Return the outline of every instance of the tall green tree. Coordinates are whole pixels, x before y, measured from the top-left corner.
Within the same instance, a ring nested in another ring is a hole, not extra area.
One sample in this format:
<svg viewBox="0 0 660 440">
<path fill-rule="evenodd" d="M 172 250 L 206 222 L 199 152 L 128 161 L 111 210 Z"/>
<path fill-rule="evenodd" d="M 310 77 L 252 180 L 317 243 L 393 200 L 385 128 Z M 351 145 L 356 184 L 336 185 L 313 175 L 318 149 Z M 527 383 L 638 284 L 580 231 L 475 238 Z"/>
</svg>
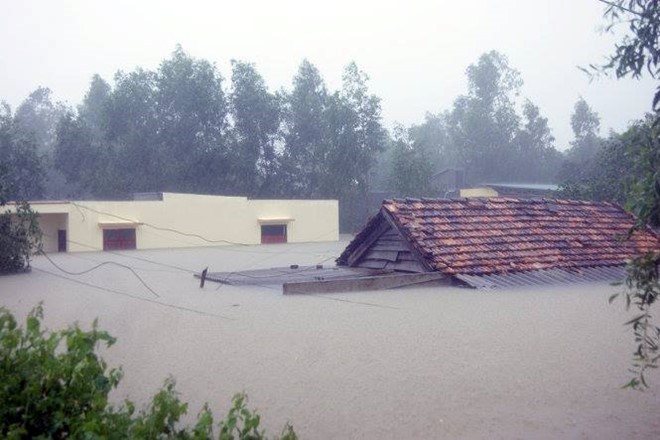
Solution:
<svg viewBox="0 0 660 440">
<path fill-rule="evenodd" d="M 284 117 L 284 143 L 281 161 L 281 168 L 280 175 L 283 187 L 282 191 L 290 196 L 310 198 L 318 195 L 320 191 L 320 183 L 327 171 L 326 166 L 326 157 L 328 150 L 328 126 L 327 115 L 329 103 L 328 92 L 324 81 L 318 69 L 307 60 L 303 60 L 293 81 L 293 90 L 285 96 L 283 109 Z"/>
<path fill-rule="evenodd" d="M 78 109 L 79 114 L 84 122 L 93 132 L 97 138 L 101 138 L 107 129 L 107 123 L 110 101 L 112 94 L 112 89 L 109 83 L 103 79 L 100 75 L 96 74 L 92 77 L 89 88 L 84 97 L 82 103 Z"/>
<path fill-rule="evenodd" d="M 115 75 L 113 88 L 99 76 L 94 77 L 77 115 L 70 114 L 62 119 L 58 133 L 56 153 L 56 163 L 70 181 L 78 182 L 91 190 L 95 197 L 127 198 L 132 192 L 166 190 L 211 193 L 227 192 L 230 179 L 230 161 L 228 149 L 227 102 L 222 86 L 222 77 L 212 63 L 191 57 L 179 46 L 170 57 L 163 61 L 156 71 L 137 69 L 129 73 L 119 72 Z"/>
<path fill-rule="evenodd" d="M 234 186 L 251 196 L 262 195 L 273 195 L 276 190 L 276 173 L 278 164 L 275 146 L 279 134 L 280 118 L 280 97 L 270 93 L 267 88 L 265 82 L 252 63 L 232 60 L 232 89 L 230 97 L 233 142 L 232 146 Z"/>
<path fill-rule="evenodd" d="M 568 153 L 569 158 L 575 162 L 582 163 L 593 159 L 599 151 L 602 141 L 599 136 L 600 126 L 600 117 L 588 104 L 581 96 L 574 106 L 574 110 L 571 116 L 571 125 L 575 139 L 571 143 L 571 147 Z"/>
<path fill-rule="evenodd" d="M 427 113 L 422 124 L 411 126 L 408 134 L 413 144 L 414 148 L 424 151 L 427 155 L 434 171 L 440 171 L 448 167 L 456 164 L 456 151 L 451 148 L 447 122 L 447 113 L 441 113 L 435 114 L 431 113 Z"/>
<path fill-rule="evenodd" d="M 656 0 L 612 0 L 602 2 L 607 5 L 604 15 L 609 28 L 627 26 L 608 61 L 604 66 L 591 66 L 597 71 L 614 72 L 618 78 L 629 77 L 638 78 L 645 74 L 655 79 L 660 78 L 660 3 Z M 651 309 L 660 295 L 660 252 L 651 252 L 633 260 L 628 266 L 625 284 L 627 289 L 624 293 L 628 307 L 633 304 L 639 312 L 637 316 L 628 322 L 632 329 L 637 347 L 633 356 L 633 376 L 627 386 L 634 388 L 648 386 L 645 375 L 651 370 L 657 368 L 660 361 L 660 327 L 652 321 Z M 651 101 L 654 114 L 650 134 L 639 141 L 637 145 L 639 152 L 636 162 L 642 168 L 642 177 L 631 189 L 628 195 L 627 207 L 637 215 L 636 229 L 660 225 L 660 85 Z"/>
<path fill-rule="evenodd" d="M 71 110 L 62 103 L 53 101 L 51 89 L 39 87 L 28 96 L 17 108 L 14 116 L 16 123 L 22 132 L 33 134 L 44 172 L 44 186 L 43 198 L 66 198 L 80 193 L 79 189 L 72 185 L 67 185 L 63 174 L 57 170 L 54 164 L 54 152 L 56 141 L 57 125 L 61 117 Z"/>
<path fill-rule="evenodd" d="M 515 104 L 522 82 L 519 72 L 510 66 L 507 58 L 495 50 L 482 55 L 475 64 L 470 65 L 466 71 L 468 82 L 468 94 L 458 97 L 448 117 L 448 126 L 452 144 L 461 166 L 465 167 L 468 175 L 473 180 L 480 181 L 508 179 L 511 174 L 512 165 L 509 159 L 514 149 L 514 140 L 520 119 L 516 112 Z"/>
<path fill-rule="evenodd" d="M 118 72 L 115 76 L 115 87 L 105 106 L 106 120 L 96 125 L 91 117 L 92 111 L 79 114 L 77 124 L 83 132 L 75 139 L 88 138 L 90 143 L 79 147 L 89 150 L 89 157 L 92 161 L 96 160 L 97 165 L 91 165 L 91 170 L 99 170 L 97 182 L 92 186 L 95 190 L 95 195 L 102 197 L 122 197 L 133 191 L 149 191 L 156 190 L 167 181 L 168 171 L 164 166 L 165 160 L 160 149 L 156 103 L 157 103 L 154 72 L 138 69 L 129 73 Z M 94 82 L 92 82 L 88 96 L 93 92 Z M 108 180 L 113 177 L 113 181 Z"/>
<path fill-rule="evenodd" d="M 38 248 L 41 238 L 41 232 L 39 228 L 36 215 L 25 200 L 39 196 L 43 190 L 42 186 L 43 172 L 37 151 L 34 132 L 25 130 L 17 124 L 8 105 L 4 104 L 0 107 L 0 209 L 9 201 L 19 201 L 14 206 L 13 213 L 2 209 L 0 213 L 0 274 L 18 272 L 29 268 L 31 256 L 34 250 Z"/>
<path fill-rule="evenodd" d="M 223 191 L 229 166 L 227 158 L 227 123 L 228 105 L 225 93 L 222 87 L 223 79 L 217 68 L 206 60 L 192 58 L 179 45 L 169 58 L 163 61 L 154 76 L 157 137 L 156 143 L 158 150 L 154 156 L 159 162 L 158 169 L 165 172 L 165 181 L 160 184 L 161 188 L 195 192 L 218 193 Z"/>
<path fill-rule="evenodd" d="M 42 160 L 37 148 L 38 143 L 34 132 L 19 124 L 13 115 L 9 105 L 2 103 L 0 107 L 0 167 L 4 169 L 4 186 L 9 189 L 5 197 L 12 200 L 27 200 L 41 197 L 43 193 L 44 175 Z"/>
<path fill-rule="evenodd" d="M 87 189 L 82 194 L 105 198 L 121 197 L 126 189 L 123 177 L 116 168 L 116 158 L 113 151 L 108 148 L 103 148 L 104 139 L 97 137 L 91 127 L 87 125 L 83 119 L 73 113 L 69 112 L 60 119 L 57 130 L 57 139 L 54 152 L 54 165 L 65 177 L 68 183 Z"/>
<path fill-rule="evenodd" d="M 53 149 L 55 141 L 56 127 L 59 119 L 67 110 L 63 104 L 52 102 L 52 92 L 49 88 L 39 87 L 30 94 L 17 108 L 14 117 L 21 130 L 26 132 L 30 131 L 34 134 L 38 152 L 41 154 L 51 153 Z"/>
<path fill-rule="evenodd" d="M 600 119 L 597 113 L 591 109 L 591 108 L 581 96 L 574 106 L 574 110 L 571 116 L 571 126 L 573 130 L 574 137 L 570 144 L 571 146 L 566 155 L 566 160 L 562 163 L 561 168 L 559 173 L 560 181 L 575 188 L 578 188 L 572 183 L 588 180 L 596 159 L 602 148 L 604 141 L 598 134 L 600 127 Z M 575 192 L 573 196 L 578 195 Z"/>
<path fill-rule="evenodd" d="M 425 149 L 423 145 L 416 144 L 411 140 L 410 130 L 398 125 L 394 130 L 394 136 L 391 169 L 393 188 L 396 192 L 398 196 L 431 196 L 430 178 L 434 171 L 434 167 L 429 152 Z"/>
<path fill-rule="evenodd" d="M 584 163 L 581 168 L 562 182 L 561 187 L 562 196 L 567 198 L 616 202 L 622 204 L 626 204 L 631 188 L 643 178 L 646 166 L 641 157 L 645 152 L 643 146 L 647 139 L 652 137 L 654 120 L 652 115 L 647 115 L 645 119 L 633 122 L 622 134 L 611 133 L 609 137 L 602 141 L 602 146 L 591 161 Z"/>
<path fill-rule="evenodd" d="M 344 72 L 342 89 L 331 96 L 328 112 L 329 147 L 326 157 L 327 170 L 320 184 L 320 196 L 340 199 L 340 223 L 346 229 L 355 229 L 361 225 L 368 216 L 364 202 L 369 192 L 371 170 L 375 163 L 376 154 L 384 150 L 386 143 L 386 132 L 382 124 L 380 98 L 368 91 L 368 76 L 353 63 L 349 63 Z"/>
<path fill-rule="evenodd" d="M 512 171 L 511 176 L 512 180 L 531 182 L 555 182 L 563 159 L 562 155 L 554 146 L 555 139 L 548 124 L 548 119 L 542 116 L 538 107 L 529 100 L 526 100 L 523 106 L 523 112 L 522 125 L 515 135 L 514 148 L 514 153 L 510 159 L 515 166 Z"/>
</svg>

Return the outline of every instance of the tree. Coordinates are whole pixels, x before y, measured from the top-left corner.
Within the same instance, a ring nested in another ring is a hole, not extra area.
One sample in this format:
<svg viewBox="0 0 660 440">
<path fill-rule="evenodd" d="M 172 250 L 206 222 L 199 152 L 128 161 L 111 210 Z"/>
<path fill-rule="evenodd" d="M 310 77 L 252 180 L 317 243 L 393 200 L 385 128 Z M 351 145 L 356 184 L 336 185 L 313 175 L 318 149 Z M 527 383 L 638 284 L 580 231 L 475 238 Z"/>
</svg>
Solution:
<svg viewBox="0 0 660 440">
<path fill-rule="evenodd" d="M 211 193 L 219 193 L 228 191 L 230 164 L 227 137 L 227 104 L 222 85 L 222 77 L 213 64 L 193 58 L 178 47 L 155 71 L 138 69 L 128 73 L 119 72 L 115 75 L 113 88 L 99 76 L 94 77 L 77 115 L 70 113 L 62 118 L 58 131 L 56 163 L 71 182 L 78 182 L 98 197 L 125 198 L 132 192 L 169 190 Z"/>
<path fill-rule="evenodd" d="M 14 200 L 27 200 L 39 197 L 43 194 L 43 188 L 44 172 L 41 158 L 37 150 L 37 143 L 34 133 L 23 128 L 13 116 L 10 107 L 6 104 L 0 104 L 0 165 L 4 170 L 5 187 L 8 188 L 6 198 Z"/>
<path fill-rule="evenodd" d="M 41 232 L 38 225 L 37 216 L 31 209 L 27 202 L 23 201 L 16 204 L 13 212 L 8 210 L 0 213 L 0 274 L 20 272 L 29 269 L 32 252 L 40 247 L 41 237 Z M 10 167 L 17 164 L 0 160 L 0 208 L 4 207 L 16 192 L 16 174 Z M 6 125 L 11 124 L 12 119 L 10 116 L 0 120 L 0 146 L 13 143 L 11 127 L 7 129 Z"/>
<path fill-rule="evenodd" d="M 279 96 L 269 93 L 264 81 L 257 71 L 254 65 L 250 63 L 232 60 L 232 91 L 230 97 L 231 114 L 233 123 L 233 146 L 235 187 L 240 188 L 249 195 L 272 195 L 274 191 L 277 163 L 275 145 L 279 131 L 280 119 Z"/>
<path fill-rule="evenodd" d="M 574 110 L 571 116 L 571 126 L 574 134 L 574 138 L 571 142 L 571 146 L 566 155 L 566 159 L 562 164 L 559 174 L 560 178 L 567 190 L 569 186 L 572 188 L 570 193 L 565 194 L 575 197 L 584 197 L 579 194 L 579 186 L 574 183 L 588 180 L 596 159 L 600 152 L 605 141 L 600 138 L 598 134 L 600 127 L 600 117 L 591 108 L 581 96 L 574 106 Z"/>
<path fill-rule="evenodd" d="M 561 154 L 554 146 L 555 139 L 548 124 L 548 119 L 542 116 L 538 107 L 529 100 L 526 100 L 523 106 L 523 116 L 522 125 L 516 134 L 514 142 L 514 153 L 510 159 L 515 165 L 511 175 L 512 179 L 531 182 L 554 182 L 563 158 Z"/>
<path fill-rule="evenodd" d="M 571 143 L 571 148 L 568 152 L 569 159 L 580 164 L 583 164 L 593 159 L 598 152 L 601 146 L 601 140 L 598 135 L 600 128 L 600 117 L 587 103 L 581 96 L 574 106 L 574 111 L 571 117 L 571 125 L 574 135 L 574 139 Z"/>
<path fill-rule="evenodd" d="M 340 226 L 344 229 L 354 229 L 363 223 L 367 216 L 365 203 L 370 185 L 369 179 L 371 170 L 375 163 L 376 154 L 385 148 L 386 132 L 381 123 L 381 113 L 380 98 L 370 93 L 367 86 L 368 76 L 364 72 L 359 70 L 355 63 L 350 63 L 344 71 L 342 90 L 333 94 L 329 100 L 328 113 L 328 149 L 325 159 L 327 170 L 324 174 L 320 183 L 320 196 L 338 198 L 340 203 Z"/>
<path fill-rule="evenodd" d="M 38 222 L 38 215 L 33 211 L 28 203 L 24 201 L 16 204 L 14 212 L 7 211 L 0 214 L 0 274 L 15 273 L 29 270 L 32 254 L 40 250 L 42 235 Z M 5 206 L 1 202 L 0 206 Z"/>
<path fill-rule="evenodd" d="M 451 149 L 447 123 L 448 117 L 446 113 L 439 113 L 437 114 L 427 113 L 422 124 L 411 126 L 408 134 L 415 148 L 423 151 L 427 154 L 432 167 L 432 171 L 440 171 L 449 166 L 456 164 L 456 152 Z"/>
<path fill-rule="evenodd" d="M 449 136 L 459 162 L 458 165 L 465 167 L 472 180 L 489 180 L 508 179 L 511 174 L 512 168 L 509 158 L 513 149 L 513 142 L 520 119 L 515 110 L 515 101 L 522 83 L 519 72 L 509 66 L 507 58 L 499 52 L 492 51 L 482 55 L 476 63 L 469 66 L 466 71 L 468 79 L 468 94 L 458 97 L 448 117 Z"/>
<path fill-rule="evenodd" d="M 39 87 L 28 96 L 17 109 L 14 116 L 15 122 L 22 132 L 31 133 L 34 138 L 44 173 L 43 179 L 44 183 L 42 196 L 47 199 L 54 198 L 64 198 L 81 193 L 80 189 L 72 185 L 66 185 L 65 176 L 54 167 L 54 150 L 56 142 L 56 133 L 58 121 L 71 109 L 59 102 L 55 103 L 52 100 L 52 92 L 49 88 Z"/>
<path fill-rule="evenodd" d="M 646 138 L 652 137 L 654 117 L 648 114 L 644 120 L 634 121 L 623 134 L 611 133 L 609 137 L 602 141 L 602 147 L 594 158 L 562 182 L 561 187 L 562 196 L 567 198 L 616 202 L 622 204 L 626 204 L 630 190 L 636 183 L 643 179 L 644 171 L 643 161 L 640 156 L 644 153 L 643 146 Z"/>
<path fill-rule="evenodd" d="M 608 5 L 605 11 L 605 18 L 609 23 L 608 29 L 624 24 L 628 25 L 628 31 L 616 45 L 613 53 L 605 65 L 590 67 L 603 72 L 614 72 L 618 78 L 629 77 L 639 78 L 646 73 L 656 80 L 660 75 L 660 5 L 657 0 L 614 0 L 602 2 Z M 633 376 L 627 386 L 634 388 L 648 386 L 644 375 L 650 370 L 657 368 L 660 357 L 660 327 L 652 323 L 650 310 L 660 295 L 659 269 L 660 263 L 660 252 L 653 252 L 634 259 L 628 266 L 625 282 L 627 289 L 624 293 L 627 305 L 634 304 L 640 313 L 628 323 L 632 328 L 637 347 L 634 353 Z M 660 225 L 660 86 L 652 99 L 653 116 L 654 120 L 650 134 L 637 144 L 640 151 L 637 161 L 643 170 L 641 179 L 629 192 L 627 205 L 637 216 L 636 229 Z"/>
<path fill-rule="evenodd" d="M 164 181 L 160 182 L 153 176 L 160 189 L 169 189 L 208 193 L 220 193 L 225 189 L 229 167 L 227 155 L 227 125 L 228 103 L 222 86 L 223 78 L 214 65 L 205 60 L 192 58 L 178 45 L 171 57 L 163 61 L 154 76 L 156 132 L 157 136 L 155 143 L 157 149 L 151 157 L 157 164 L 155 170 L 164 174 Z"/>
<path fill-rule="evenodd" d="M 180 400 L 172 378 L 166 380 L 164 385 L 147 406 L 136 411 L 135 404 L 127 400 L 118 406 L 110 404 L 109 393 L 118 386 L 123 376 L 121 369 L 109 368 L 98 352 L 98 346 L 111 347 L 117 341 L 110 334 L 98 328 L 95 320 L 90 331 L 84 331 L 76 325 L 64 330 L 54 331 L 42 331 L 43 310 L 41 304 L 28 315 L 24 326 L 20 327 L 12 314 L 5 309 L 0 308 L 0 398 L 0 437 L 13 439 L 30 438 L 75 438 L 142 439 L 146 440 L 168 438 L 199 440 L 217 438 L 221 440 L 261 440 L 266 438 L 265 432 L 259 429 L 260 416 L 248 408 L 246 394 L 236 394 L 226 418 L 218 423 L 214 433 L 214 418 L 207 404 L 198 415 L 194 426 L 182 426 L 181 418 L 187 414 L 188 404 Z M 282 432 L 282 440 L 295 440 L 297 436 L 290 424 L 286 424 Z"/>
<path fill-rule="evenodd" d="M 51 153 L 53 149 L 55 141 L 56 127 L 59 119 L 67 110 L 63 104 L 59 103 L 53 103 L 51 98 L 52 94 L 50 88 L 39 87 L 28 96 L 16 110 L 14 118 L 21 130 L 25 132 L 31 132 L 34 134 L 37 150 L 41 154 Z"/>
<path fill-rule="evenodd" d="M 554 139 L 546 118 L 542 116 L 540 108 L 528 99 L 520 105 L 518 101 L 521 87 L 523 83 L 519 72 L 510 65 L 506 56 L 495 50 L 482 54 L 477 61 L 466 69 L 468 84 L 468 94 L 457 97 L 450 111 L 434 116 L 417 129 L 412 139 L 422 136 L 438 146 L 432 156 L 438 156 L 439 169 L 449 167 L 460 167 L 466 170 L 467 180 L 473 183 L 493 181 L 542 182 L 554 181 L 562 157 L 554 145 Z"/>
<path fill-rule="evenodd" d="M 96 136 L 92 128 L 86 124 L 84 119 L 69 112 L 61 118 L 57 128 L 56 143 L 54 153 L 54 165 L 64 176 L 68 182 L 86 188 L 86 192 L 78 191 L 78 195 L 90 193 L 98 197 L 118 197 L 126 190 L 123 180 L 117 176 L 115 165 L 116 161 L 112 150 L 103 148 L 104 139 Z"/>
<path fill-rule="evenodd" d="M 604 16 L 608 22 L 607 31 L 611 30 L 622 25 L 628 25 L 629 32 L 623 34 L 620 41 L 616 43 L 614 53 L 608 57 L 608 62 L 599 66 L 591 65 L 591 72 L 614 72 L 617 78 L 627 77 L 640 78 L 647 73 L 654 79 L 660 78 L 660 26 L 660 7 L 656 0 L 613 0 L 605 1 L 599 0 L 607 5 Z M 660 85 L 656 90 L 652 103 L 652 108 L 656 111 L 660 109 Z"/>
<path fill-rule="evenodd" d="M 433 172 L 433 164 L 427 151 L 419 145 L 411 141 L 408 130 L 401 126 L 397 126 L 394 130 L 394 142 L 391 169 L 393 188 L 399 196 L 431 196 L 430 179 Z"/>
<path fill-rule="evenodd" d="M 85 95 L 82 104 L 78 107 L 78 112 L 85 125 L 90 128 L 96 137 L 100 139 L 107 128 L 108 108 L 112 94 L 112 87 L 99 75 L 95 73 L 92 78 L 89 88 Z"/>
<path fill-rule="evenodd" d="M 329 103 L 329 98 L 326 86 L 317 68 L 307 60 L 303 60 L 293 81 L 293 90 L 284 97 L 284 146 L 281 159 L 281 178 L 284 192 L 291 196 L 308 198 L 315 197 L 319 194 L 319 186 L 326 172 L 325 163 L 325 158 L 328 148 L 328 128 L 327 115 Z"/>
</svg>

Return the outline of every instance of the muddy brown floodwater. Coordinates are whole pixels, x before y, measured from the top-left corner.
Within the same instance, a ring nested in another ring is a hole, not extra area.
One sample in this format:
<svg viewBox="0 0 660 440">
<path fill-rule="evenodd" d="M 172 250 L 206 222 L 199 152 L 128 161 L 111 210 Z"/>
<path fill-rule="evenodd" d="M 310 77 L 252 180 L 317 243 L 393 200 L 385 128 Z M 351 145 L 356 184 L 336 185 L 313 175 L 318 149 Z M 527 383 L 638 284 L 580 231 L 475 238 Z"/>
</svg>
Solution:
<svg viewBox="0 0 660 440">
<path fill-rule="evenodd" d="M 448 287 L 317 295 L 282 296 L 278 288 L 221 286 L 209 282 L 203 290 L 190 273 L 208 266 L 212 272 L 316 263 L 338 254 L 347 242 L 307 244 L 125 252 L 119 255 L 95 253 L 53 255 L 54 262 L 71 271 L 82 271 L 101 261 L 111 260 L 132 266 L 161 297 L 156 299 L 125 268 L 107 266 L 83 276 L 64 275 L 42 257 L 36 258 L 32 274 L 0 277 L 0 303 L 22 317 L 40 301 L 44 302 L 46 326 L 57 329 L 76 321 L 87 328 L 94 318 L 119 341 L 103 355 L 112 367 L 122 365 L 126 376 L 112 397 L 146 401 L 170 374 L 175 377 L 183 398 L 190 402 L 189 422 L 204 403 L 208 401 L 218 418 L 222 417 L 234 392 L 246 391 L 269 433 L 276 434 L 288 419 L 302 439 L 434 439 L 660 439 L 660 373 L 650 374 L 652 388 L 644 393 L 622 390 L 634 346 L 630 330 L 621 325 L 628 316 L 621 303 L 609 305 L 606 298 L 618 288 L 602 284 L 486 292 Z"/>
</svg>

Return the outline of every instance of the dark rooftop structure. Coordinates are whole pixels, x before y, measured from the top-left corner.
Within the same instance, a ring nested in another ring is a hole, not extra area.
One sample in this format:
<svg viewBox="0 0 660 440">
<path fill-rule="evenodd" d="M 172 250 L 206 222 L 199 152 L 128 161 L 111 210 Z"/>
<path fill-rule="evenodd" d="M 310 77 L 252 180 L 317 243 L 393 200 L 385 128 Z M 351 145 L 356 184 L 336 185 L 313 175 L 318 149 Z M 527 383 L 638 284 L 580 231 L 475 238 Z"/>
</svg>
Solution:
<svg viewBox="0 0 660 440">
<path fill-rule="evenodd" d="M 651 229 L 636 232 L 626 239 L 635 218 L 616 204 L 602 202 L 544 199 L 483 198 L 461 199 L 403 199 L 385 200 L 380 210 L 346 248 L 337 261 L 339 265 L 377 269 L 390 269 L 402 272 L 439 272 L 474 287 L 483 288 L 506 286 L 587 281 L 608 281 L 622 278 L 624 262 L 640 253 L 660 249 L 660 239 Z"/>
<path fill-rule="evenodd" d="M 430 183 L 433 190 L 441 195 L 458 194 L 458 191 L 466 185 L 465 170 L 461 168 L 446 168 L 432 175 L 430 179 Z"/>
</svg>

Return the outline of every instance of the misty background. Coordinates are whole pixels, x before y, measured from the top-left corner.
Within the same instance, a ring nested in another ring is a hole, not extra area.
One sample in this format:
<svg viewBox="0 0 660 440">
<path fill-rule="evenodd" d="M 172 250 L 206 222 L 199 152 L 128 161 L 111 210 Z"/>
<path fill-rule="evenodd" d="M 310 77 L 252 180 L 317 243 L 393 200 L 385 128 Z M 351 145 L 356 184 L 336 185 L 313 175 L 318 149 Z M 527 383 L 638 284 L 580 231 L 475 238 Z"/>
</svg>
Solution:
<svg viewBox="0 0 660 440">
<path fill-rule="evenodd" d="M 372 92 L 382 98 L 383 117 L 389 129 L 395 121 L 407 125 L 422 121 L 426 112 L 436 112 L 450 107 L 455 97 L 466 90 L 465 68 L 486 51 L 497 50 L 505 54 L 524 78 L 522 93 L 536 103 L 548 119 L 559 148 L 566 149 L 571 138 L 570 115 L 574 102 L 582 95 L 601 116 L 603 130 L 620 130 L 648 109 L 647 98 L 655 88 L 652 80 L 600 80 L 593 83 L 576 67 L 602 61 L 613 45 L 616 36 L 601 33 L 604 5 L 593 0 L 474 1 L 470 2 L 432 1 L 354 1 L 312 2 L 299 0 L 226 2 L 222 1 L 116 1 L 104 4 L 79 0 L 21 2 L 2 0 L 0 19 L 0 97 L 15 107 L 39 85 L 51 88 L 55 99 L 79 104 L 94 73 L 111 80 L 117 70 L 132 70 L 137 67 L 154 68 L 179 44 L 193 56 L 211 60 L 226 76 L 232 58 L 254 62 L 271 90 L 289 86 L 301 60 L 306 58 L 320 69 L 330 89 L 340 87 L 343 66 L 353 60 L 370 75 Z"/>
<path fill-rule="evenodd" d="M 625 172 L 621 137 L 643 132 L 654 81 L 590 77 L 577 67 L 604 62 L 618 36 L 601 32 L 604 5 L 594 0 L 536 2 L 299 2 L 115 2 L 103 5 L 89 2 L 3 2 L 0 17 L 0 99 L 6 102 L 1 115 L 9 168 L 21 171 L 13 177 L 15 198 L 128 198 L 132 192 L 165 190 L 265 197 L 340 199 L 342 230 L 354 230 L 361 225 L 372 207 L 363 201 L 385 196 L 442 196 L 446 189 L 432 186 L 431 175 L 451 166 L 466 170 L 466 184 L 493 182 L 561 183 L 565 196 L 618 200 L 616 194 L 594 194 L 595 171 L 614 157 L 621 159 L 608 172 L 615 176 Z"/>
</svg>

